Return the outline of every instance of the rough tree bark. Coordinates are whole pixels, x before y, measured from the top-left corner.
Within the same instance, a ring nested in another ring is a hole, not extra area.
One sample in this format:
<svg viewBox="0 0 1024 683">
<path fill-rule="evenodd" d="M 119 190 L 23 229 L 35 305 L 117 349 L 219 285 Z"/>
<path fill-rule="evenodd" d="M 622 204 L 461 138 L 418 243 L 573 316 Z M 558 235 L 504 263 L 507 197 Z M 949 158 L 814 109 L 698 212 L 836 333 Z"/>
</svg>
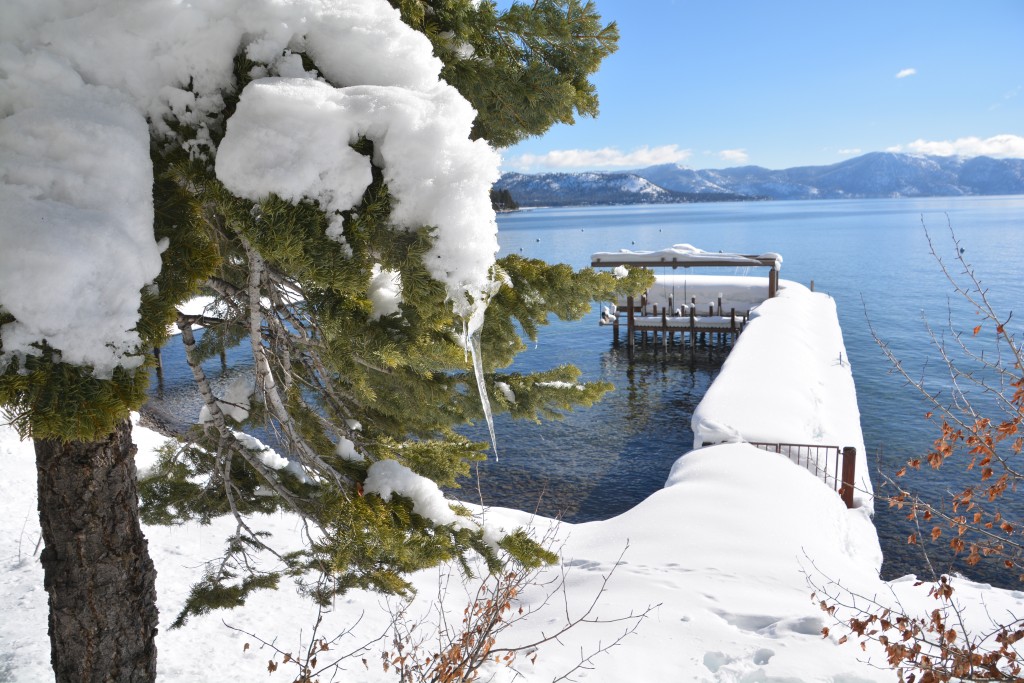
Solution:
<svg viewBox="0 0 1024 683">
<path fill-rule="evenodd" d="M 49 625 L 52 664 L 57 683 L 152 683 L 156 676 L 156 636 L 158 618 L 156 604 L 155 571 L 139 521 L 136 473 L 130 421 L 124 419 L 107 438 L 93 442 L 66 442 L 39 438 L 35 443 L 38 480 L 40 522 L 45 546 L 41 556 L 50 608 Z"/>
</svg>

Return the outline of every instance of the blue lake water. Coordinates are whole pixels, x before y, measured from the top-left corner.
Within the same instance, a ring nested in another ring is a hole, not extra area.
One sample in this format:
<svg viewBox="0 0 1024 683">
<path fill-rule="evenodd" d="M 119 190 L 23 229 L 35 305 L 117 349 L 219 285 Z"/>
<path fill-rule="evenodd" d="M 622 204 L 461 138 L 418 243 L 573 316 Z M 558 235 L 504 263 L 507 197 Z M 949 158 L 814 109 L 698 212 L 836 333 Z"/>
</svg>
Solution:
<svg viewBox="0 0 1024 683">
<path fill-rule="evenodd" d="M 927 453 L 936 428 L 922 417 L 927 408 L 917 394 L 896 376 L 871 335 L 868 322 L 910 369 L 943 384 L 935 353 L 927 339 L 924 317 L 940 329 L 945 324 L 950 289 L 929 250 L 922 222 L 949 263 L 954 255 L 948 228 L 952 226 L 996 304 L 1005 311 L 1022 308 L 1020 267 L 1024 260 L 1024 197 L 987 197 L 774 202 L 540 209 L 500 215 L 499 238 L 503 254 L 512 252 L 580 267 L 588 266 L 591 252 L 623 248 L 653 250 L 684 241 L 706 250 L 748 253 L 777 252 L 784 256 L 781 278 L 813 285 L 836 299 L 848 355 L 853 368 L 868 456 L 889 474 L 910 457 Z M 579 322 L 554 321 L 541 331 L 538 342 L 516 360 L 515 370 L 534 370 L 568 362 L 579 366 L 585 380 L 607 380 L 617 387 L 601 404 L 544 425 L 520 424 L 499 417 L 496 425 L 500 460 L 489 460 L 479 466 L 479 490 L 487 504 L 510 506 L 579 521 L 607 518 L 626 510 L 663 485 L 671 464 L 691 447 L 690 416 L 728 351 L 716 348 L 639 353 L 631 364 L 623 350 L 612 347 L 610 328 L 598 328 L 596 310 Z M 919 551 L 904 543 L 910 530 L 901 515 L 879 506 L 875 518 L 886 559 L 885 576 L 925 572 Z M 169 358 L 160 394 L 167 412 L 198 411 L 182 364 Z M 915 484 L 936 496 L 953 487 L 959 466 L 949 464 L 937 476 L 921 477 Z M 997 584 L 1014 585 L 1014 579 L 990 568 L 965 572 Z M 463 489 L 467 499 L 478 500 L 476 481 Z M 479 424 L 469 432 L 486 441 L 486 431 Z M 209 362 L 210 372 L 224 381 L 216 361 Z M 969 316 L 961 327 L 975 325 Z M 953 312 L 962 310 L 954 298 Z"/>
</svg>

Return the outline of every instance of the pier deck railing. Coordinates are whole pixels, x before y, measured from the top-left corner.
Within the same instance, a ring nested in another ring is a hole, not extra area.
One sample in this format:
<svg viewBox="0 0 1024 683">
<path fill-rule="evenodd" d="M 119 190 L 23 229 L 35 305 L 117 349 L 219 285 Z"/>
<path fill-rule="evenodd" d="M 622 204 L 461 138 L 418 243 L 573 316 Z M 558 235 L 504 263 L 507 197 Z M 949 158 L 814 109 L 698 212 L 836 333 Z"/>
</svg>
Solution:
<svg viewBox="0 0 1024 683">
<path fill-rule="evenodd" d="M 620 319 L 625 316 L 628 350 L 633 351 L 636 333 L 640 334 L 641 344 L 646 345 L 649 332 L 655 343 L 660 333 L 663 346 L 667 347 L 678 332 L 680 344 L 684 344 L 685 335 L 689 334 L 690 346 L 696 346 L 699 338 L 703 344 L 705 335 L 716 335 L 720 338 L 730 337 L 734 342 L 749 320 L 749 311 L 737 312 L 735 308 L 723 309 L 722 297 L 718 297 L 717 306 L 709 302 L 706 315 L 698 312 L 698 306 L 694 296 L 689 304 L 684 304 L 678 309 L 673 309 L 673 299 L 669 297 L 667 306 L 663 305 L 659 308 L 657 303 L 651 304 L 652 310 L 648 312 L 648 302 L 645 294 L 637 301 L 632 297 L 628 297 L 625 305 L 617 306 L 615 313 L 609 317 L 602 317 L 601 325 L 611 324 L 613 328 L 613 343 L 618 346 Z"/>
<path fill-rule="evenodd" d="M 754 442 L 749 443 L 764 450 L 781 454 L 812 472 L 838 493 L 848 508 L 853 508 L 854 481 L 856 465 L 856 448 L 825 445 Z"/>
</svg>

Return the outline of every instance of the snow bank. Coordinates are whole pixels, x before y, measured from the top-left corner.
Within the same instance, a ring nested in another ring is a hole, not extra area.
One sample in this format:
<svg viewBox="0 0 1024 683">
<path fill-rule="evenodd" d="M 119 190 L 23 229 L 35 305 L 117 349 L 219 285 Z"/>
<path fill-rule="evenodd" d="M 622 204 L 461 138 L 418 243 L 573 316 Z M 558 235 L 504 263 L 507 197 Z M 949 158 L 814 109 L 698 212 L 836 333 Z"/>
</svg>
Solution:
<svg viewBox="0 0 1024 683">
<path fill-rule="evenodd" d="M 601 683 L 659 680 L 725 682 L 751 681 L 884 682 L 894 680 L 880 651 L 835 643 L 841 629 L 824 639 L 820 628 L 831 625 L 811 599 L 805 574 L 836 579 L 866 595 L 889 597 L 924 615 L 936 605 L 910 577 L 887 583 L 876 578 L 880 551 L 868 517 L 846 510 L 837 496 L 805 470 L 780 456 L 742 444 L 724 444 L 691 452 L 676 462 L 665 486 L 623 516 L 574 526 L 504 508 L 486 510 L 487 528 L 532 526 L 539 535 L 554 527 L 564 563 L 547 571 L 520 597 L 538 612 L 505 634 L 497 646 L 520 645 L 561 626 L 567 612 L 575 618 L 597 597 L 595 617 L 612 620 L 657 604 L 637 634 L 595 661 L 596 668 L 578 678 Z M 157 637 L 160 683 L 264 679 L 271 653 L 250 637 L 226 628 L 225 623 L 296 647 L 317 620 L 316 608 L 289 587 L 254 595 L 245 607 L 192 619 L 182 630 L 165 629 L 199 576 L 203 563 L 220 551 L 223 539 L 234 531 L 234 520 L 223 516 L 210 524 L 144 528 L 156 568 L 162 625 Z M 35 496 L 34 453 L 30 442 L 20 442 L 11 427 L 0 426 L 0 457 L 5 467 L 0 493 L 0 680 L 17 683 L 51 680 L 47 631 L 47 601 L 36 544 L 39 536 Z M 581 650 L 612 642 L 624 629 L 621 622 L 584 624 L 538 651 L 535 664 L 522 657 L 517 664 L 527 681 L 549 681 L 578 664 Z M 345 652 L 378 638 L 391 619 L 378 595 L 354 591 L 336 601 L 318 630 L 329 639 L 359 621 L 355 631 L 341 640 L 335 651 Z M 448 585 L 444 606 L 450 623 L 458 623 L 469 598 L 456 572 L 449 581 L 432 569 L 411 577 L 418 594 L 409 614 L 438 617 L 434 602 L 440 586 Z M 970 622 L 983 624 L 985 617 L 1024 613 L 1024 595 L 958 580 L 956 592 Z M 365 668 L 358 657 L 346 665 L 347 676 L 368 683 L 394 682 L 394 673 L 381 670 L 379 649 L 369 651 Z M 302 525 L 291 515 L 276 514 L 256 520 L 280 545 L 296 544 Z M 138 463 L 144 467 L 163 438 L 136 424 L 133 435 L 140 448 Z M 544 608 L 544 581 L 558 578 L 566 571 L 566 593 Z M 510 683 L 513 673 L 499 666 L 484 670 L 481 678 Z M 614 566 L 628 542 L 621 565 Z"/>
<path fill-rule="evenodd" d="M 611 520 L 564 527 L 568 537 L 564 551 L 570 571 L 570 609 L 578 609 L 595 592 L 628 540 L 629 548 L 600 603 L 604 618 L 660 603 L 651 620 L 633 637 L 599 662 L 594 681 L 658 680 L 731 681 L 783 680 L 802 681 L 891 680 L 858 661 L 859 649 L 837 647 L 833 640 L 822 639 L 823 613 L 811 602 L 803 571 L 813 572 L 811 559 L 819 569 L 854 585 L 877 589 L 878 581 L 873 565 L 882 557 L 873 527 L 865 517 L 848 513 L 837 495 L 817 483 L 811 474 L 783 458 L 744 444 L 714 446 L 685 455 L 675 465 L 665 487 L 631 510 Z M 550 680 L 568 658 L 601 634 L 606 640 L 611 629 L 589 628 L 570 634 L 556 660 L 542 651 L 533 680 Z"/>
<path fill-rule="evenodd" d="M 822 614 L 811 602 L 802 572 L 808 558 L 856 584 L 873 580 L 857 555 L 878 553 L 871 528 L 848 514 L 835 494 L 815 484 L 810 474 L 780 457 L 739 445 L 714 447 L 685 456 L 677 465 L 667 487 L 622 516 L 602 522 L 558 527 L 567 578 L 568 609 L 576 615 L 594 598 L 628 540 L 629 548 L 601 600 L 598 615 L 608 619 L 660 603 L 638 634 L 601 659 L 586 681 L 667 680 L 737 681 L 741 680 L 888 681 L 893 677 L 857 660 L 861 650 L 821 638 Z M 0 643 L 0 679 L 16 683 L 50 680 L 46 602 L 40 566 L 32 551 L 38 537 L 32 447 L 4 427 L 0 429 L 0 448 L 7 474 L 0 482 Z M 160 683 L 264 678 L 270 653 L 250 638 L 227 629 L 222 622 L 289 644 L 308 632 L 317 615 L 307 600 L 285 585 L 280 590 L 253 596 L 246 607 L 191 620 L 183 630 L 160 629 L 158 637 Z M 233 520 L 225 517 L 207 525 L 145 528 L 156 567 L 162 624 L 166 625 L 183 602 L 204 561 L 219 551 L 224 537 L 233 531 Z M 519 661 L 528 681 L 547 681 L 576 664 L 581 647 L 610 641 L 622 631 L 620 623 L 584 625 L 541 651 L 534 665 Z M 330 637 L 363 617 L 355 633 L 338 644 L 341 651 L 381 634 L 389 618 L 376 595 L 356 591 L 340 599 L 326 615 L 320 632 Z M 511 632 L 513 643 L 525 642 L 564 618 L 560 600 Z M 555 522 L 512 510 L 490 509 L 487 524 L 511 528 L 532 523 L 539 533 Z M 438 592 L 438 571 L 425 571 L 412 576 L 419 594 L 412 613 L 430 613 L 429 605 Z M 300 526 L 290 515 L 271 515 L 258 520 L 281 544 L 297 537 Z M 372 653 L 368 670 L 356 659 L 348 667 L 353 678 L 370 683 L 396 680 L 379 668 L 379 653 Z M 449 616 L 456 624 L 467 597 L 456 581 L 448 589 Z M 154 448 L 161 440 L 149 430 L 135 426 L 136 439 Z M 543 591 L 535 585 L 523 598 L 539 608 Z M 512 672 L 498 668 L 496 681 L 510 681 Z M 554 578 L 562 570 L 555 566 L 543 578 Z"/>
</svg>

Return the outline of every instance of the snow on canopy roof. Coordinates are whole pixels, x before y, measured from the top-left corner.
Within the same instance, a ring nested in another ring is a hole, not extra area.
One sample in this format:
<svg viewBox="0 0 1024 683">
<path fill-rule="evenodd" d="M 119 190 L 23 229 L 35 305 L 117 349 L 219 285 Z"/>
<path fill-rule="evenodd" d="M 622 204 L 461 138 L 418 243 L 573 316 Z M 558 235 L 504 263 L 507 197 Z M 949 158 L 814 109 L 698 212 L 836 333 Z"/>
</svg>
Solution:
<svg viewBox="0 0 1024 683">
<path fill-rule="evenodd" d="M 625 265 L 652 266 L 672 265 L 676 267 L 709 266 L 765 266 L 780 270 L 782 262 L 782 256 L 772 251 L 758 255 L 750 255 L 716 252 L 708 252 L 688 244 L 676 244 L 671 247 L 657 251 L 634 251 L 623 249 L 617 252 L 597 252 L 592 255 L 592 266 L 612 266 Z"/>
</svg>

